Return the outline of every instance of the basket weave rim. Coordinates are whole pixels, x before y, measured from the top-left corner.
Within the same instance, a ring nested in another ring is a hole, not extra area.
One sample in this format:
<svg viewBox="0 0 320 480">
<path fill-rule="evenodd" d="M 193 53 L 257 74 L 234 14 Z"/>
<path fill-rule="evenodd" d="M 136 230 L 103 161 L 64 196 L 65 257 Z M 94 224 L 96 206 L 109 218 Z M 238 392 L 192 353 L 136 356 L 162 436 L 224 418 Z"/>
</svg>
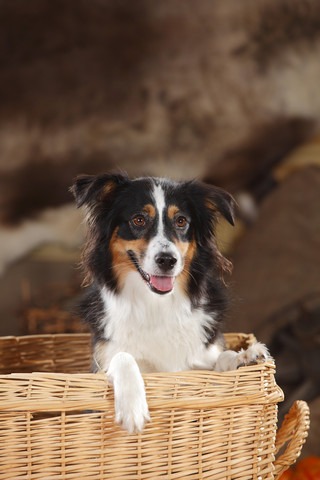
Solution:
<svg viewBox="0 0 320 480">
<path fill-rule="evenodd" d="M 143 375 L 146 387 L 149 410 L 178 408 L 189 409 L 205 409 L 222 406 L 257 405 L 275 404 L 283 400 L 283 393 L 274 380 L 274 362 L 269 362 L 264 364 L 242 367 L 235 371 L 223 373 L 208 371 L 190 371 L 174 373 L 159 373 Z M 0 410 L 5 411 L 11 410 L 20 411 L 71 411 L 75 409 L 105 409 L 113 405 L 114 399 L 113 389 L 104 373 L 73 374 L 34 372 L 30 373 L 0 375 Z"/>
</svg>

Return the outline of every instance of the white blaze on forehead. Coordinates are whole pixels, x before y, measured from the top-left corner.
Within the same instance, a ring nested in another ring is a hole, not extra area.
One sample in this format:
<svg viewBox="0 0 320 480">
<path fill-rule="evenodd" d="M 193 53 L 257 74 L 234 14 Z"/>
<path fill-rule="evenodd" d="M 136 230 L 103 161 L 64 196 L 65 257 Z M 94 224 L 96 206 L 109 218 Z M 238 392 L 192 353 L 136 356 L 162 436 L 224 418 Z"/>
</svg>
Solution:
<svg viewBox="0 0 320 480">
<path fill-rule="evenodd" d="M 158 230 L 157 234 L 161 236 L 163 235 L 164 228 L 163 224 L 164 220 L 163 217 L 165 206 L 165 198 L 164 191 L 161 185 L 157 183 L 154 187 L 153 192 L 153 196 L 155 203 L 156 210 L 158 211 Z"/>
</svg>

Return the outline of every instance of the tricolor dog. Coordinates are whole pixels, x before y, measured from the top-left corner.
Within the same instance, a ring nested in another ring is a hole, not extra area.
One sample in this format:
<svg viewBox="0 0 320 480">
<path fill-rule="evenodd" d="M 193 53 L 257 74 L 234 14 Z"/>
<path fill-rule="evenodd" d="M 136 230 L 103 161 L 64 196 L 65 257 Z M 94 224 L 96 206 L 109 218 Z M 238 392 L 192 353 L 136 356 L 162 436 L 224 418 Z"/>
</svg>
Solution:
<svg viewBox="0 0 320 480">
<path fill-rule="evenodd" d="M 225 349 L 220 327 L 227 302 L 223 273 L 232 267 L 217 249 L 215 239 L 215 225 L 220 214 L 233 225 L 235 203 L 231 195 L 221 189 L 194 181 L 176 182 L 161 178 L 138 178 L 132 180 L 125 175 L 105 174 L 97 176 L 78 176 L 72 188 L 78 206 L 84 206 L 87 214 L 88 236 L 83 255 L 83 262 L 89 287 L 83 307 L 83 318 L 92 326 L 95 364 L 105 371 L 114 388 L 116 421 L 130 432 L 141 431 L 149 417 L 142 373 L 157 372 L 175 372 L 193 369 L 213 369 L 220 372 L 235 369 L 241 365 L 265 361 L 269 354 L 264 344 L 256 343 L 247 350 L 236 353 Z"/>
</svg>

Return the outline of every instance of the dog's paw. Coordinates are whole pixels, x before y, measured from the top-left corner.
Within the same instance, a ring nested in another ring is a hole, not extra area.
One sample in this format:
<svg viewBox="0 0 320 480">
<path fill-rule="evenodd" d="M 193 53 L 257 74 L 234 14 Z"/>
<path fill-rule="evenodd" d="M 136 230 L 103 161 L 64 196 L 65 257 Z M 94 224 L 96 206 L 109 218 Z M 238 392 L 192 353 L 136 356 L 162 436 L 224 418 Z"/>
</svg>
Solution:
<svg viewBox="0 0 320 480">
<path fill-rule="evenodd" d="M 237 368 L 244 366 L 259 364 L 264 363 L 272 358 L 271 357 L 267 348 L 264 344 L 258 342 L 251 345 L 247 350 L 241 350 L 237 355 Z"/>
<path fill-rule="evenodd" d="M 141 432 L 144 428 L 146 423 L 150 421 L 150 417 L 147 403 L 145 398 L 139 395 L 135 398 L 130 398 L 129 403 L 126 401 L 118 400 L 115 405 L 115 420 L 119 425 L 130 433 L 137 433 Z"/>
<path fill-rule="evenodd" d="M 115 397 L 115 421 L 122 427 L 130 433 L 137 433 L 142 431 L 146 423 L 150 420 L 144 384 L 139 368 L 135 360 L 130 354 L 124 352 L 120 352 L 112 358 L 107 374 L 109 379 L 113 385 Z"/>
</svg>

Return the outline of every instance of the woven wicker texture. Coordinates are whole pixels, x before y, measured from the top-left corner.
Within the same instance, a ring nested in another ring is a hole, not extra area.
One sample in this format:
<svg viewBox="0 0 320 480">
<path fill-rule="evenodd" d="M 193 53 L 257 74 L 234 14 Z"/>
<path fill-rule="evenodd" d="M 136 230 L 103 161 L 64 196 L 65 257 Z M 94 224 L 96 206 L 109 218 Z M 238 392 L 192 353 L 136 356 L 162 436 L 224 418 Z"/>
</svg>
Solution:
<svg viewBox="0 0 320 480">
<path fill-rule="evenodd" d="M 277 433 L 276 442 L 276 453 L 279 452 L 284 444 L 288 443 L 288 447 L 285 453 L 278 456 L 276 464 L 275 476 L 278 478 L 288 467 L 288 465 L 292 465 L 299 456 L 303 445 L 305 442 L 307 437 L 310 424 L 309 417 L 309 408 L 306 402 L 302 401 L 296 401 L 292 406 L 288 414 L 286 415 L 281 427 Z"/>
<path fill-rule="evenodd" d="M 0 373 L 28 372 L 37 371 L 42 371 L 72 373 L 89 372 L 91 367 L 90 335 L 86 334 L 58 334 L 56 335 L 35 335 L 16 337 L 12 336 L 4 337 L 0 337 Z"/>
<path fill-rule="evenodd" d="M 152 423 L 147 425 L 143 433 L 138 435 L 129 435 L 114 424 L 113 392 L 104 374 L 66 373 L 16 373 L 0 376 L 0 479 L 65 479 L 151 479 L 197 479 L 257 480 L 272 479 L 295 461 L 305 439 L 308 425 L 308 410 L 304 402 L 294 406 L 280 430 L 275 444 L 277 414 L 277 403 L 283 396 L 274 379 L 274 364 L 268 363 L 262 365 L 245 367 L 223 374 L 205 371 L 184 372 L 177 374 L 144 375 Z M 17 353 L 19 349 L 24 372 L 31 367 L 31 356 L 35 359 L 35 367 L 41 371 L 42 348 L 51 345 L 44 362 L 45 370 L 50 370 L 49 356 L 52 351 L 51 365 L 54 371 L 58 363 L 61 371 L 68 371 L 73 360 L 79 371 L 89 363 L 90 341 L 88 335 L 50 336 L 28 339 L 2 339 L 14 361 L 14 370 L 18 370 Z M 239 347 L 252 342 L 254 337 L 236 334 L 226 337 L 229 344 Z M 286 450 L 275 463 L 274 454 L 285 442 L 289 442 Z M 61 345 L 60 358 L 54 348 Z M 69 362 L 64 363 L 61 356 L 63 352 Z M 36 350 L 39 346 L 41 351 L 37 359 Z"/>
</svg>

